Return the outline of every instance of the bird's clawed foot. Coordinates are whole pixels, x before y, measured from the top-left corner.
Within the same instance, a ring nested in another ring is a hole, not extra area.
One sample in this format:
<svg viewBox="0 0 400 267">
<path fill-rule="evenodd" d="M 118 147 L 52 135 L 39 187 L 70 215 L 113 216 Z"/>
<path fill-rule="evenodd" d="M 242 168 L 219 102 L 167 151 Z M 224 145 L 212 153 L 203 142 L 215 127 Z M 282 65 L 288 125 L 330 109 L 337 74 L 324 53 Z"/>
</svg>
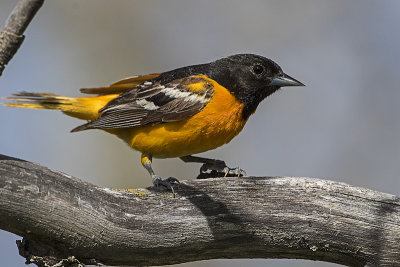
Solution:
<svg viewBox="0 0 400 267">
<path fill-rule="evenodd" d="M 213 177 L 237 177 L 246 176 L 246 172 L 242 169 L 238 167 L 232 168 L 228 167 L 223 160 L 214 160 L 214 162 L 212 163 L 204 163 L 200 169 L 200 173 L 197 179 L 203 179 Z"/>
<path fill-rule="evenodd" d="M 162 186 L 166 188 L 171 191 L 174 195 L 175 193 L 173 186 L 173 185 L 177 185 L 180 184 L 179 180 L 175 178 L 171 177 L 164 179 L 156 175 L 152 175 L 153 186 L 158 187 Z"/>
<path fill-rule="evenodd" d="M 225 167 L 223 171 L 226 174 L 223 176 L 227 177 L 231 177 L 236 176 L 236 177 L 247 176 L 246 171 L 242 169 L 239 167 L 231 168 L 227 166 L 228 167 Z"/>
</svg>

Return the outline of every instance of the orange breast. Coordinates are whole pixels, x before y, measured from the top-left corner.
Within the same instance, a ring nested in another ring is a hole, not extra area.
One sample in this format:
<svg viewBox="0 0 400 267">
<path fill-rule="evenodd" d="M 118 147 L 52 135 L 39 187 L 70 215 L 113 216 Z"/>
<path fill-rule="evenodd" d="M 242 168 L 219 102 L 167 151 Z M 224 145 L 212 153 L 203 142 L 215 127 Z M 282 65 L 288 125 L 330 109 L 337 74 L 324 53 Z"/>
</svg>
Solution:
<svg viewBox="0 0 400 267">
<path fill-rule="evenodd" d="M 165 123 L 151 126 L 146 126 L 108 131 L 117 135 L 129 144 L 132 148 L 157 158 L 164 158 L 177 157 L 199 153 L 216 148 L 227 143 L 241 131 L 247 121 L 242 119 L 242 111 L 245 105 L 238 101 L 229 91 L 211 79 L 206 78 L 208 82 L 212 83 L 214 87 L 214 96 L 202 111 L 192 117 L 182 121 Z"/>
</svg>

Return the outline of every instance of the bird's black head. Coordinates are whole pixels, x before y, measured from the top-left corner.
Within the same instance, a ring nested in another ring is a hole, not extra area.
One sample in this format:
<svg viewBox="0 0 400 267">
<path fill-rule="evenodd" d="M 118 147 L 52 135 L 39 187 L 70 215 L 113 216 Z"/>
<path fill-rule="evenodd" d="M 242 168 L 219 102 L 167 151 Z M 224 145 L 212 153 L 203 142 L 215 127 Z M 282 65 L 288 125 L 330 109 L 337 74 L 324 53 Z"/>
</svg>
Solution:
<svg viewBox="0 0 400 267">
<path fill-rule="evenodd" d="M 256 109 L 259 103 L 265 98 L 284 86 L 304 86 L 304 84 L 285 74 L 279 65 L 267 58 L 261 56 L 250 54 L 238 54 L 210 63 L 210 73 L 207 75 L 232 92 L 238 100 L 245 104 L 243 115 L 244 118 L 248 118 Z"/>
<path fill-rule="evenodd" d="M 165 72 L 153 80 L 166 84 L 173 80 L 197 74 L 203 74 L 214 80 L 234 94 L 239 101 L 245 104 L 242 116 L 246 119 L 255 111 L 258 105 L 262 100 L 276 91 L 281 87 L 286 86 L 303 86 L 305 85 L 287 75 L 282 71 L 281 67 L 271 60 L 264 57 L 252 54 L 239 54 L 217 60 L 211 63 L 189 66 Z"/>
</svg>

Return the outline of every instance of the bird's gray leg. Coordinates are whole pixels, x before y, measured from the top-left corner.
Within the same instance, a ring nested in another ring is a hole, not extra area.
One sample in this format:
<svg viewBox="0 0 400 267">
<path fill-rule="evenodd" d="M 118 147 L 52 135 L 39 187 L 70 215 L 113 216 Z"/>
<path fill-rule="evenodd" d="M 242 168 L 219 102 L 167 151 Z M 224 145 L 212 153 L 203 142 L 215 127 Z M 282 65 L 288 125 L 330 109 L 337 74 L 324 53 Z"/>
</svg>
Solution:
<svg viewBox="0 0 400 267">
<path fill-rule="evenodd" d="M 150 155 L 142 154 L 141 157 L 141 162 L 144 168 L 148 171 L 152 178 L 153 185 L 156 187 L 163 186 L 170 190 L 174 193 L 174 188 L 173 190 L 172 184 L 179 184 L 179 180 L 175 178 L 171 177 L 164 179 L 155 174 L 151 166 L 152 160 L 152 156 Z"/>
</svg>

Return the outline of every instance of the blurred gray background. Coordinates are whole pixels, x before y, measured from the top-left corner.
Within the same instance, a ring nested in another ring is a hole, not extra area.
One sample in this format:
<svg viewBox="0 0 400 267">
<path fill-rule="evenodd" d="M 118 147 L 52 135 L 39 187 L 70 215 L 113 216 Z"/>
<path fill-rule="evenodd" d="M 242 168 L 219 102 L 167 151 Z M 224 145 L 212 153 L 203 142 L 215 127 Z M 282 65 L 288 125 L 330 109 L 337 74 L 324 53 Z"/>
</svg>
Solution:
<svg viewBox="0 0 400 267">
<path fill-rule="evenodd" d="M 400 195 L 400 104 L 399 75 L 400 43 L 400 1 L 297 0 L 253 1 L 163 1 L 51 0 L 46 2 L 27 30 L 25 42 L 0 78 L 0 96 L 8 96 L 21 90 L 41 92 L 45 91 L 71 96 L 79 96 L 78 88 L 105 85 L 131 75 L 165 71 L 186 65 L 204 63 L 236 53 L 255 53 L 271 58 L 280 64 L 286 73 L 305 83 L 307 87 L 285 88 L 264 101 L 249 121 L 242 133 L 229 144 L 202 155 L 223 159 L 230 165 L 243 167 L 249 175 L 320 177 Z M 140 163 L 140 154 L 132 150 L 114 136 L 95 130 L 72 134 L 68 131 L 82 122 L 55 111 L 13 109 L 0 106 L 0 153 L 38 163 L 102 186 L 117 188 L 148 187 L 152 182 Z M 333 264 L 299 260 L 217 260 L 178 265 L 190 266 L 338 266 Z M 200 165 L 186 164 L 176 159 L 156 160 L 153 167 L 160 175 L 188 179 L 196 177 Z M 24 260 L 18 254 L 15 242 L 19 237 L 0 230 L 0 250 L 1 266 L 24 266 Z M 0 0 L 0 19 L 3 23 L 18 0 Z"/>
</svg>

